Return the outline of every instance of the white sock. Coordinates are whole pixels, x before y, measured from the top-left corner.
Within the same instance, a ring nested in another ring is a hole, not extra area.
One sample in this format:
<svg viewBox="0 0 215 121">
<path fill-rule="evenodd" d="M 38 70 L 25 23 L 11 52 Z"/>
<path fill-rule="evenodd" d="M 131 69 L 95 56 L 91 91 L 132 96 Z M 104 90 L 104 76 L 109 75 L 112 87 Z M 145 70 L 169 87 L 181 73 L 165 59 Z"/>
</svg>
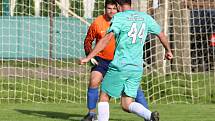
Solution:
<svg viewBox="0 0 215 121">
<path fill-rule="evenodd" d="M 129 111 L 136 114 L 137 115 L 144 118 L 144 119 L 149 120 L 150 120 L 151 115 L 151 111 L 147 109 L 139 103 L 135 102 L 132 102 L 129 106 Z"/>
<path fill-rule="evenodd" d="M 98 121 L 109 121 L 109 103 L 107 102 L 99 102 L 98 105 Z"/>
</svg>

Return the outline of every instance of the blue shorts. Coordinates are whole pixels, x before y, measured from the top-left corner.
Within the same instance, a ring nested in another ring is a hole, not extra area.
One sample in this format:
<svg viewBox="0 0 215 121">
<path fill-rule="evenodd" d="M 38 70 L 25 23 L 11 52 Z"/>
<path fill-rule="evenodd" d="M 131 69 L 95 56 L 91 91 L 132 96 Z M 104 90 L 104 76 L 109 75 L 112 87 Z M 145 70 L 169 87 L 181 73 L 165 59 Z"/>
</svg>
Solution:
<svg viewBox="0 0 215 121">
<path fill-rule="evenodd" d="M 103 77 L 104 77 L 108 69 L 109 63 L 110 65 L 111 60 L 107 60 L 97 56 L 94 58 L 97 60 L 98 64 L 99 65 L 95 65 L 95 66 L 91 68 L 91 73 L 93 71 L 97 71 L 101 73 L 102 73 Z"/>
</svg>

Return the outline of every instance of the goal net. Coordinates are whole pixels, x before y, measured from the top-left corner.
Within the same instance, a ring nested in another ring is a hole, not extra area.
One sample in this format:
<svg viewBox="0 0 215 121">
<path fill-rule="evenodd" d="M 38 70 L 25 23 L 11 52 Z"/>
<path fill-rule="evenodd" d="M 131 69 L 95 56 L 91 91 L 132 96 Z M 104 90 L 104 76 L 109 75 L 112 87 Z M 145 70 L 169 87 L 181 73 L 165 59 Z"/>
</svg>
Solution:
<svg viewBox="0 0 215 121">
<path fill-rule="evenodd" d="M 149 102 L 158 103 L 213 103 L 215 98 L 214 97 L 214 88 L 215 76 L 214 67 L 215 55 L 214 51 L 215 47 L 211 45 L 213 38 L 213 34 L 215 31 L 215 7 L 214 5 L 215 1 L 205 0 L 149 0 L 147 3 L 147 12 L 153 16 L 159 23 L 162 27 L 166 35 L 168 36 L 174 57 L 174 58 L 171 62 L 164 60 L 164 55 L 165 51 L 160 43 L 157 38 L 152 35 L 148 37 L 149 41 L 147 41 L 145 48 L 145 73 L 142 86 L 146 93 L 146 97 L 148 98 Z"/>
<path fill-rule="evenodd" d="M 0 103 L 20 103 L 29 102 L 46 103 L 50 102 L 59 103 L 69 102 L 76 103 L 86 103 L 86 96 L 89 80 L 91 65 L 78 65 L 78 59 L 85 56 L 84 53 L 83 43 L 90 23 L 99 15 L 104 13 L 104 0 L 2 0 L 0 3 L 0 67 Z M 172 62 L 164 60 L 164 50 L 158 39 L 153 35 L 148 35 L 144 48 L 145 52 L 143 56 L 144 60 L 144 72 L 143 79 L 141 86 L 149 103 L 162 103 L 166 104 L 173 103 L 214 103 L 215 99 L 215 63 L 215 50 L 211 43 L 213 42 L 213 33 L 215 33 L 215 10 L 214 1 L 198 0 L 133 0 L 132 5 L 134 9 L 147 12 L 155 18 L 162 27 L 169 39 L 174 56 Z"/>
</svg>

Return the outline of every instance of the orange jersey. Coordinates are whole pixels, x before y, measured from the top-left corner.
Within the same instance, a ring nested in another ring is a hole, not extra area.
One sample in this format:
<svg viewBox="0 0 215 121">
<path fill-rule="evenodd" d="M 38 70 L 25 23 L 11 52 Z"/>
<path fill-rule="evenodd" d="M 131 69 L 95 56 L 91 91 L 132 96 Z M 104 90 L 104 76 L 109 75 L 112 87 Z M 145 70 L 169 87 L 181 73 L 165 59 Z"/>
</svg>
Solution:
<svg viewBox="0 0 215 121">
<path fill-rule="evenodd" d="M 95 19 L 91 25 L 88 30 L 87 35 L 85 39 L 84 44 L 85 54 L 88 55 L 92 50 L 92 44 L 94 40 L 96 40 L 96 44 L 98 43 L 100 39 L 101 39 L 105 36 L 106 32 L 110 25 L 110 22 L 105 19 L 105 15 L 101 15 L 99 16 Z M 103 50 L 99 53 L 96 55 L 104 59 L 108 60 L 112 60 L 114 55 L 115 45 L 115 41 L 114 36 L 110 41 L 108 45 L 106 46 L 104 50 Z"/>
</svg>

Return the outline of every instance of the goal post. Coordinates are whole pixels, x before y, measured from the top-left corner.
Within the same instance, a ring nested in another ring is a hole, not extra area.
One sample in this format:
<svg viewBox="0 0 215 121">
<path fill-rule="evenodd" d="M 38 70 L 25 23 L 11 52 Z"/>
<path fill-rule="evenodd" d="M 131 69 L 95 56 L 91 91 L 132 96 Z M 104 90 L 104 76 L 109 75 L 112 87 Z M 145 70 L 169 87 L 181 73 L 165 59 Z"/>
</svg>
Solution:
<svg viewBox="0 0 215 121">
<path fill-rule="evenodd" d="M 70 10 L 68 10 L 65 8 L 63 6 L 59 1 L 55 0 L 55 2 L 57 5 L 58 6 L 70 14 L 74 17 L 78 19 L 88 26 L 90 26 L 90 24 L 87 20 L 82 17 L 78 15 L 74 12 Z"/>
</svg>

